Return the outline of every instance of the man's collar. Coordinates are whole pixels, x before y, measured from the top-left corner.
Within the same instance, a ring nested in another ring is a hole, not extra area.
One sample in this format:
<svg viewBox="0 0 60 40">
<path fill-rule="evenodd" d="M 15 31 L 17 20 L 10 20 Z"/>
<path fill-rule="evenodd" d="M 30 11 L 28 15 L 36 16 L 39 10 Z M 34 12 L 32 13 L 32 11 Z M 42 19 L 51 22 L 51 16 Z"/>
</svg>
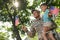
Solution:
<svg viewBox="0 0 60 40">
<path fill-rule="evenodd" d="M 38 20 L 42 19 L 40 18 L 40 17 L 36 19 Z"/>
</svg>

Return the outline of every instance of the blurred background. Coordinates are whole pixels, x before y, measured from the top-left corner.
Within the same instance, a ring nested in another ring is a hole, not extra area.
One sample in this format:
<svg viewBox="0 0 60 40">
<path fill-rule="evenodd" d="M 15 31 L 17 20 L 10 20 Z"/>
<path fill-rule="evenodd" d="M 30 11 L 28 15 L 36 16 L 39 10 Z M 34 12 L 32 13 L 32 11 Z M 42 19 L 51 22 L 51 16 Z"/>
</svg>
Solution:
<svg viewBox="0 0 60 40">
<path fill-rule="evenodd" d="M 32 9 L 35 9 L 41 11 L 40 6 L 40 4 L 44 3 L 44 2 L 48 4 L 49 8 L 51 6 L 53 6 L 59 9 L 59 11 L 60 11 L 60 4 L 60 0 L 0 0 L 0 40 L 22 40 L 20 39 L 25 40 L 37 40 L 38 39 L 37 35 L 33 38 L 28 37 L 26 33 L 25 32 L 21 30 L 21 26 L 24 25 L 29 29 L 31 24 L 31 20 L 34 20 L 34 18 L 31 12 Z M 60 36 L 60 12 L 58 13 L 58 14 L 55 18 L 54 20 L 56 23 L 58 27 L 56 29 L 57 32 Z"/>
</svg>

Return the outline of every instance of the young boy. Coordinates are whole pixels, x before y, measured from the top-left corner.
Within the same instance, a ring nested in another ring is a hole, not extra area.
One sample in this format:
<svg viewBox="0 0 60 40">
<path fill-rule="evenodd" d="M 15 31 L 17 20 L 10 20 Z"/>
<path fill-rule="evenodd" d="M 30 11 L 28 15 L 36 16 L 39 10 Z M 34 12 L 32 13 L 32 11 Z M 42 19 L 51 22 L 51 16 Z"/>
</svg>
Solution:
<svg viewBox="0 0 60 40">
<path fill-rule="evenodd" d="M 47 4 L 46 3 L 42 3 L 44 4 L 40 4 L 42 5 L 40 6 L 42 10 L 44 13 L 42 16 L 42 19 L 44 23 L 43 24 L 43 31 L 42 35 L 44 39 L 44 40 L 48 40 L 46 33 L 47 34 L 48 34 L 50 39 L 52 40 L 56 40 L 55 39 L 51 30 L 52 26 L 51 18 L 52 16 L 50 12 L 49 13 L 49 9 L 47 9 Z"/>
</svg>

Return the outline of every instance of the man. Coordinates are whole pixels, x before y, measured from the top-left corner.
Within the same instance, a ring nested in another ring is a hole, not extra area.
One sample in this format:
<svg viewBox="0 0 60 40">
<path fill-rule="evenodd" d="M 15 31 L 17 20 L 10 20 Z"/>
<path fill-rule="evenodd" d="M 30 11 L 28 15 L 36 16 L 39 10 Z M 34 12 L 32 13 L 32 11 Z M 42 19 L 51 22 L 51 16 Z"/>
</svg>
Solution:
<svg viewBox="0 0 60 40">
<path fill-rule="evenodd" d="M 26 32 L 28 36 L 33 37 L 34 37 L 37 31 L 38 36 L 38 40 L 42 40 L 42 34 L 41 36 L 42 30 L 42 25 L 43 23 L 40 17 L 40 12 L 37 10 L 32 10 L 33 15 L 35 18 L 35 20 L 33 20 L 31 26 L 30 30 L 29 32 L 25 26 L 22 26 L 22 30 Z"/>
<path fill-rule="evenodd" d="M 51 30 L 53 28 L 53 24 L 52 19 L 51 20 L 52 15 L 49 11 L 48 7 L 46 3 L 42 3 L 44 4 L 40 4 L 42 5 L 40 6 L 42 10 L 44 13 L 42 16 L 42 19 L 44 23 L 43 24 L 43 34 L 42 32 L 44 40 L 48 40 L 47 35 L 48 32 L 49 37 L 51 40 L 55 40 L 55 39 Z"/>
</svg>

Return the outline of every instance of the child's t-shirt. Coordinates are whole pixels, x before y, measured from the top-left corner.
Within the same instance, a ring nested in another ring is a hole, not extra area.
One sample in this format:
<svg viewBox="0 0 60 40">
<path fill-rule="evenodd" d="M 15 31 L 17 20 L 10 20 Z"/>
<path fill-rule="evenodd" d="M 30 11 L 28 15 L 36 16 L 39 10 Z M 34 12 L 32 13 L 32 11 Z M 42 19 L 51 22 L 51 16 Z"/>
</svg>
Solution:
<svg viewBox="0 0 60 40">
<path fill-rule="evenodd" d="M 43 22 L 50 22 L 51 20 L 52 19 L 48 16 L 49 12 L 49 9 L 45 9 L 47 10 L 45 11 L 43 16 L 42 17 Z"/>
</svg>

